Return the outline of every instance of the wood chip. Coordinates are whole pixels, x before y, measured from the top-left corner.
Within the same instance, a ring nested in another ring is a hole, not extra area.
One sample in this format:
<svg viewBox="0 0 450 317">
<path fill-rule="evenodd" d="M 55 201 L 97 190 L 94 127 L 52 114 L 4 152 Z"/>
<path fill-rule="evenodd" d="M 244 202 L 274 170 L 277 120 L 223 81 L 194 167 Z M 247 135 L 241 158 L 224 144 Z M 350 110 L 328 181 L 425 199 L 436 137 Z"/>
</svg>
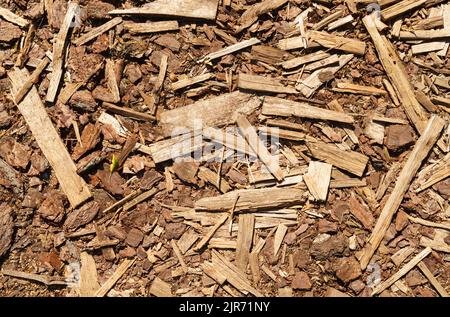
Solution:
<svg viewBox="0 0 450 317">
<path fill-rule="evenodd" d="M 157 22 L 136 23 L 134 22 L 126 22 L 123 24 L 124 28 L 133 33 L 137 34 L 154 33 L 170 31 L 174 31 L 179 29 L 178 21 L 159 21 Z"/>
<path fill-rule="evenodd" d="M 100 288 L 98 281 L 96 265 L 93 257 L 89 254 L 83 251 L 80 255 L 81 268 L 80 273 L 80 296 L 85 297 L 93 297 L 98 289 Z"/>
<path fill-rule="evenodd" d="M 401 1 L 396 3 L 386 8 L 381 11 L 381 15 L 382 19 L 386 21 L 398 16 L 408 11 L 416 8 L 421 6 L 427 2 L 427 0 L 421 0 L 417 1 L 413 0 L 403 0 Z"/>
<path fill-rule="evenodd" d="M 391 260 L 393 261 L 396 266 L 400 266 L 400 264 L 404 262 L 410 255 L 414 253 L 414 248 L 409 246 L 408 246 L 399 250 L 391 256 Z"/>
<path fill-rule="evenodd" d="M 274 253 L 275 257 L 277 255 L 288 229 L 288 227 L 282 224 L 281 224 L 277 226 L 277 230 L 275 231 L 274 240 Z"/>
<path fill-rule="evenodd" d="M 88 33 L 84 34 L 74 41 L 74 44 L 78 46 L 81 45 L 85 44 L 90 41 L 102 34 L 106 32 L 116 26 L 122 23 L 122 18 L 118 17 L 117 17 L 97 27 L 88 32 Z"/>
<path fill-rule="evenodd" d="M 348 15 L 346 16 L 328 24 L 327 30 L 330 31 L 334 30 L 349 23 L 353 21 L 354 19 L 352 15 Z"/>
<path fill-rule="evenodd" d="M 235 211 L 255 211 L 263 209 L 273 209 L 301 204 L 304 200 L 303 196 L 303 190 L 291 188 L 267 188 L 265 189 L 251 189 L 237 190 L 229 192 L 220 196 L 201 198 L 195 202 L 195 209 L 198 211 L 229 211 L 233 206 L 236 200 L 236 196 L 239 195 L 239 199 L 236 205 Z"/>
<path fill-rule="evenodd" d="M 197 244 L 194 248 L 194 250 L 200 250 L 205 247 L 205 246 L 215 233 L 219 227 L 223 225 L 228 218 L 228 214 L 224 214 L 214 225 L 208 232 Z"/>
<path fill-rule="evenodd" d="M 204 142 L 194 142 L 195 135 L 185 134 L 151 144 L 148 148 L 148 152 L 152 157 L 153 161 L 157 164 L 165 161 L 178 158 L 199 150 L 204 146 Z M 139 148 L 143 148 L 141 144 Z"/>
<path fill-rule="evenodd" d="M 105 75 L 107 82 L 108 87 L 111 93 L 113 102 L 115 103 L 119 102 L 121 98 L 116 74 L 115 73 L 115 63 L 112 59 L 108 59 L 106 60 L 105 69 Z"/>
<path fill-rule="evenodd" d="M 315 42 L 319 43 L 322 47 L 330 48 L 358 55 L 363 55 L 365 52 L 366 46 L 365 42 L 354 39 L 341 37 L 330 34 L 325 32 L 317 31 L 309 31 L 307 34 L 308 39 Z"/>
<path fill-rule="evenodd" d="M 217 177 L 216 173 L 207 168 L 203 166 L 199 168 L 198 177 L 201 179 L 210 183 L 220 190 L 223 194 L 231 190 L 231 188 L 227 181 L 222 178 L 220 180 L 220 184 L 218 187 Z"/>
<path fill-rule="evenodd" d="M 434 276 L 432 272 L 431 272 L 423 261 L 422 261 L 417 264 L 417 265 L 422 272 L 428 279 L 433 286 L 440 295 L 440 296 L 445 297 L 449 297 L 448 293 L 446 291 Z"/>
<path fill-rule="evenodd" d="M 426 226 L 431 227 L 439 228 L 443 229 L 448 230 L 450 231 L 450 224 L 448 223 L 437 223 L 430 221 L 425 220 L 420 218 L 414 217 L 408 215 L 408 219 L 413 222 L 416 223 Z"/>
<path fill-rule="evenodd" d="M 216 52 L 211 53 L 205 56 L 201 61 L 203 62 L 210 63 L 211 61 L 224 56 L 231 54 L 249 47 L 253 45 L 261 43 L 259 42 L 261 41 L 255 38 L 250 38 L 252 39 L 245 40 L 241 42 L 234 44 Z"/>
<path fill-rule="evenodd" d="M 318 31 L 322 29 L 326 26 L 342 17 L 344 13 L 344 10 L 340 9 L 338 9 L 333 13 L 327 16 L 318 22 L 314 24 L 311 28 L 312 30 L 316 30 Z"/>
<path fill-rule="evenodd" d="M 215 76 L 211 73 L 206 73 L 201 75 L 190 78 L 185 79 L 172 83 L 171 87 L 174 91 L 193 85 L 210 79 L 214 77 Z"/>
<path fill-rule="evenodd" d="M 182 254 L 175 241 L 176 240 L 171 240 L 171 245 L 174 252 L 177 258 L 180 263 L 180 264 L 186 274 L 188 272 L 188 268 L 183 258 Z"/>
<path fill-rule="evenodd" d="M 173 297 L 170 284 L 167 283 L 157 277 L 156 276 L 152 283 L 149 290 L 150 294 L 151 294 L 157 297 Z"/>
<path fill-rule="evenodd" d="M 218 5 L 218 0 L 191 0 L 187 1 L 183 0 L 158 0 L 146 4 L 145 7 L 140 8 L 118 9 L 110 11 L 109 14 L 130 15 L 155 16 L 180 17 L 204 19 L 209 20 L 214 20 L 216 17 Z"/>
<path fill-rule="evenodd" d="M 363 20 L 365 26 L 371 37 L 377 51 L 382 64 L 387 74 L 395 89 L 401 103 L 408 117 L 413 123 L 419 132 L 424 130 L 426 123 L 426 113 L 415 97 L 411 84 L 411 82 L 407 75 L 402 61 L 398 57 L 397 53 L 387 38 L 380 35 L 373 22 L 373 16 L 366 16 Z"/>
<path fill-rule="evenodd" d="M 413 45 L 411 47 L 412 54 L 420 54 L 437 51 L 442 50 L 445 46 L 446 43 L 444 42 L 427 42 L 429 43 L 425 43 Z"/>
<path fill-rule="evenodd" d="M 122 261 L 122 262 L 117 268 L 115 271 L 109 278 L 95 293 L 95 297 L 104 297 L 111 289 L 117 282 L 135 262 L 135 259 L 129 260 L 131 259 L 126 259 Z"/>
<path fill-rule="evenodd" d="M 219 96 L 196 102 L 190 105 L 161 113 L 159 121 L 165 136 L 172 136 L 172 133 L 183 130 L 188 131 L 209 127 L 218 127 L 234 123 L 237 117 L 238 112 L 244 114 L 248 114 L 254 111 L 260 104 L 259 99 L 252 95 L 240 92 L 234 92 L 225 94 Z M 201 119 L 201 126 L 197 127 L 199 124 L 199 119 Z M 225 103 L 228 107 L 222 107 Z"/>
<path fill-rule="evenodd" d="M 310 151 L 312 156 L 318 159 L 337 167 L 345 170 L 357 176 L 361 177 L 365 171 L 369 158 L 363 154 L 353 151 L 345 151 L 338 149 L 335 145 L 318 142 L 308 142 L 307 145 Z"/>
<path fill-rule="evenodd" d="M 133 109 L 125 107 L 120 107 L 110 103 L 104 102 L 103 102 L 101 106 L 110 112 L 119 114 L 123 116 L 143 121 L 155 121 L 156 119 L 155 117 L 149 114 L 133 110 Z"/>
<path fill-rule="evenodd" d="M 428 154 L 434 144 L 437 140 L 445 124 L 444 120 L 436 116 L 432 116 L 428 123 L 426 128 L 414 147 L 401 171 L 394 188 L 380 215 L 380 216 L 364 249 L 364 251 L 360 261 L 362 269 L 365 269 L 384 236 L 391 222 L 393 216 L 397 210 L 402 200 L 404 195 L 408 189 L 412 180 L 423 161 Z"/>
<path fill-rule="evenodd" d="M 281 181 L 285 178 L 282 171 L 275 159 L 268 151 L 265 146 L 259 138 L 254 128 L 246 118 L 245 116 L 239 115 L 236 120 L 238 126 L 241 133 L 245 138 L 252 149 L 258 156 L 259 159 L 264 163 L 267 168 L 278 181 Z"/>
<path fill-rule="evenodd" d="M 281 83 L 279 79 L 256 75 L 251 75 L 243 73 L 239 73 L 238 80 L 237 84 L 240 89 L 257 91 L 264 92 L 279 93 L 296 94 L 299 92 L 293 87 L 286 86 Z"/>
<path fill-rule="evenodd" d="M 275 97 L 265 97 L 262 109 L 262 114 L 267 115 L 284 116 L 282 117 L 292 116 L 320 120 L 326 120 L 347 123 L 353 123 L 354 121 L 353 117 L 347 114 L 312 106 L 305 102 L 295 102 L 288 100 Z"/>
<path fill-rule="evenodd" d="M 126 211 L 130 210 L 136 206 L 138 204 L 150 198 L 156 194 L 159 190 L 158 188 L 153 188 L 139 195 L 123 205 L 123 210 Z"/>
<path fill-rule="evenodd" d="M 39 64 L 32 74 L 26 81 L 14 96 L 14 101 L 16 104 L 20 103 L 25 96 L 30 90 L 33 86 L 35 84 L 36 84 L 39 79 L 40 75 L 42 72 L 47 66 L 49 62 L 49 58 L 45 57 L 44 58 Z"/>
<path fill-rule="evenodd" d="M 253 235 L 255 220 L 255 216 L 251 214 L 240 214 L 239 216 L 237 240 L 236 251 L 236 262 L 237 266 L 241 271 L 245 272 L 249 259 L 250 250 L 252 245 L 253 239 Z"/>
<path fill-rule="evenodd" d="M 238 26 L 235 33 L 239 33 L 250 26 L 257 21 L 259 16 L 266 13 L 271 11 L 285 4 L 289 0 L 266 0 L 255 4 L 247 9 L 238 20 Z"/>
<path fill-rule="evenodd" d="M 350 93 L 355 94 L 359 94 L 371 96 L 372 95 L 387 95 L 387 93 L 385 90 L 373 87 L 365 86 L 342 82 L 338 83 L 337 82 L 336 88 L 333 88 L 333 91 L 340 92 Z"/>
<path fill-rule="evenodd" d="M 289 69 L 298 67 L 308 63 L 319 61 L 328 57 L 330 57 L 330 54 L 326 52 L 322 51 L 318 51 L 313 53 L 298 57 L 293 58 L 281 63 L 281 66 L 286 69 Z"/>
<path fill-rule="evenodd" d="M 20 26 L 23 27 L 27 26 L 30 23 L 27 20 L 15 14 L 6 8 L 0 7 L 0 16 L 5 20 Z"/>
<path fill-rule="evenodd" d="M 446 244 L 445 238 L 449 235 L 447 230 L 435 229 L 435 235 L 433 239 L 423 236 L 420 239 L 420 245 L 424 247 L 429 247 L 433 249 L 434 250 L 447 253 L 450 253 L 450 247 L 447 242 Z"/>
<path fill-rule="evenodd" d="M 72 207 L 74 208 L 86 201 L 92 196 L 90 190 L 85 182 L 76 172 L 76 167 L 60 137 L 54 127 L 40 98 L 36 88 L 32 87 L 28 94 L 25 97 L 17 106 L 28 125 L 40 148 L 52 167 L 63 191 L 67 196 Z M 12 91 L 15 95 L 22 85 L 28 79 L 28 71 L 17 69 L 7 74 L 12 82 Z"/>
<path fill-rule="evenodd" d="M 439 30 L 425 30 L 405 31 L 401 31 L 399 35 L 399 39 L 404 40 L 420 40 L 441 39 L 450 37 L 450 29 L 441 29 Z"/>
<path fill-rule="evenodd" d="M 248 280 L 244 274 L 235 266 L 227 260 L 217 252 L 213 250 L 212 253 L 213 257 L 212 258 L 212 262 L 221 273 L 226 279 L 226 280 L 240 291 L 246 293 L 250 293 L 257 297 L 265 296 L 253 287 Z"/>
<path fill-rule="evenodd" d="M 329 80 L 330 76 L 334 75 L 338 71 L 350 61 L 354 56 L 353 54 L 348 54 L 346 55 L 341 55 L 339 58 L 339 65 L 337 66 L 328 67 L 316 70 L 308 77 L 304 80 L 300 81 L 296 86 L 296 89 L 300 91 L 304 96 L 309 97 L 325 82 Z"/>
<path fill-rule="evenodd" d="M 53 44 L 52 65 L 52 71 L 46 97 L 46 102 L 55 102 L 56 96 L 64 70 L 63 71 L 65 52 L 66 42 L 69 31 L 76 13 L 79 9 L 78 3 L 70 2 L 68 3 L 67 12 L 61 26 L 59 32 L 54 40 Z"/>
<path fill-rule="evenodd" d="M 31 273 L 22 272 L 14 270 L 2 269 L 0 272 L 2 275 L 9 276 L 22 279 L 30 280 L 38 282 L 48 286 L 58 285 L 61 286 L 66 286 L 69 284 L 62 278 L 60 278 L 42 275 Z"/>
</svg>

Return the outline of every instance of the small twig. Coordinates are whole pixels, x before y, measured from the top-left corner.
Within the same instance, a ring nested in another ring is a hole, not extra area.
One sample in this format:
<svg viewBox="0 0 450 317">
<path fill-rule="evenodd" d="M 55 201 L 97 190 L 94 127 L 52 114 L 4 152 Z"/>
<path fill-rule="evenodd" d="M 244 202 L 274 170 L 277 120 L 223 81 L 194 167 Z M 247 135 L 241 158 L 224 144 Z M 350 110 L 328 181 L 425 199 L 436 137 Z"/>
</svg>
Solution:
<svg viewBox="0 0 450 317">
<path fill-rule="evenodd" d="M 215 233 L 220 226 L 227 220 L 229 216 L 228 214 L 224 214 L 210 230 L 199 242 L 194 249 L 196 251 L 200 250 L 205 246 Z"/>
<path fill-rule="evenodd" d="M 39 282 L 48 286 L 55 285 L 67 286 L 69 283 L 62 278 L 46 276 L 41 275 L 32 273 L 28 273 L 19 271 L 4 269 L 2 269 L 1 272 L 4 275 L 22 279 L 25 279 L 37 282 Z"/>
</svg>

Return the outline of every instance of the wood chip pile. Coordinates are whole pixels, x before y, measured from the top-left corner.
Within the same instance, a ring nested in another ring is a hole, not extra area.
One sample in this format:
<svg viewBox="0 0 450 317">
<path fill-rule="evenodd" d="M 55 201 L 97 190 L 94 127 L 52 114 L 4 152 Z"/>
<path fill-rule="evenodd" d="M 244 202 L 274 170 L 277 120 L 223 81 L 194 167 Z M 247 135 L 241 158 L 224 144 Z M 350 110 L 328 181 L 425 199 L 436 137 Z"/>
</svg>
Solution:
<svg viewBox="0 0 450 317">
<path fill-rule="evenodd" d="M 444 0 L 130 0 L 124 1 L 0 0 L 0 296 L 273 296 L 294 297 L 317 296 L 448 296 L 450 285 L 450 49 L 450 4 Z"/>
</svg>

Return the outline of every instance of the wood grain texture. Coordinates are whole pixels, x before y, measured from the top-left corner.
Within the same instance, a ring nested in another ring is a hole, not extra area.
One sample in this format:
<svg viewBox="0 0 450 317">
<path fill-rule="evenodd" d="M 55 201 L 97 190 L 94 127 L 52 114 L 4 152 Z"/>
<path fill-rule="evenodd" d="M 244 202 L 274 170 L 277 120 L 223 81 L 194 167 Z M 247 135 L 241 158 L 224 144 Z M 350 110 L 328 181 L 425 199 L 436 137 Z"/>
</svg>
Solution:
<svg viewBox="0 0 450 317">
<path fill-rule="evenodd" d="M 218 5 L 218 0 L 157 0 L 146 4 L 140 8 L 118 9 L 110 11 L 109 14 L 116 15 L 116 14 L 125 15 L 160 16 L 193 18 L 210 20 L 214 20 L 216 17 Z"/>
<path fill-rule="evenodd" d="M 291 188 L 267 188 L 263 189 L 251 189 L 235 190 L 219 196 L 202 198 L 196 201 L 194 205 L 196 211 L 229 211 L 233 206 L 239 194 L 239 198 L 236 204 L 235 211 L 254 211 L 266 209 L 273 209 L 302 204 L 304 201 L 303 195 L 304 191 L 299 189 Z"/>
<path fill-rule="evenodd" d="M 236 121 L 238 127 L 241 133 L 247 141 L 251 149 L 256 153 L 258 157 L 264 164 L 271 173 L 278 181 L 283 181 L 284 177 L 283 173 L 275 157 L 270 154 L 266 147 L 257 134 L 256 130 L 250 123 L 245 116 L 239 115 Z"/>
<path fill-rule="evenodd" d="M 290 116 L 321 120 L 326 120 L 347 123 L 353 123 L 354 121 L 353 117 L 347 114 L 335 111 L 312 106 L 306 102 L 296 102 L 285 99 L 267 96 L 264 99 L 262 110 L 262 114 L 267 115 L 281 116 L 286 117 Z"/>
<path fill-rule="evenodd" d="M 67 196 L 72 207 L 74 208 L 81 204 L 92 196 L 90 191 L 84 180 L 76 173 L 76 167 L 71 157 L 53 125 L 38 94 L 36 87 L 33 86 L 30 91 L 25 97 L 17 106 L 29 127 L 40 148 L 52 167 L 63 191 Z M 7 74 L 12 82 L 12 92 L 16 93 L 29 76 L 28 71 L 17 69 Z"/>
<path fill-rule="evenodd" d="M 307 186 L 310 192 L 316 200 L 321 201 L 326 201 L 328 190 L 330 183 L 332 165 L 327 163 L 319 162 L 315 161 L 311 161 L 308 169 L 308 173 L 303 176 L 303 179 Z"/>
<path fill-rule="evenodd" d="M 165 136 L 170 136 L 176 130 L 180 131 L 182 130 L 191 131 L 195 129 L 196 125 L 202 128 L 211 127 L 218 127 L 234 123 L 238 113 L 248 114 L 254 111 L 260 104 L 259 99 L 253 95 L 240 92 L 233 92 L 224 94 L 204 100 L 198 101 L 190 105 L 178 108 L 161 113 L 159 122 Z"/>
<path fill-rule="evenodd" d="M 236 263 L 238 268 L 244 272 L 245 272 L 249 259 L 250 250 L 252 245 L 254 229 L 255 221 L 255 216 L 251 214 L 241 214 L 239 216 L 238 229 L 236 251 Z"/>
<path fill-rule="evenodd" d="M 317 31 L 309 31 L 306 36 L 312 41 L 316 42 L 322 46 L 328 48 L 338 50 L 357 55 L 364 55 L 366 47 L 366 43 L 362 41 L 355 39 L 342 37 L 331 34 L 325 32 Z"/>
<path fill-rule="evenodd" d="M 132 33 L 139 34 L 151 33 L 155 33 L 169 31 L 174 31 L 179 29 L 178 21 L 175 20 L 171 21 L 165 21 L 149 22 L 143 23 L 127 22 L 123 24 L 124 28 L 125 28 Z"/>
<path fill-rule="evenodd" d="M 432 252 L 431 248 L 427 247 L 418 254 L 393 275 L 385 281 L 375 287 L 372 292 L 372 296 L 380 293 L 387 288 L 393 284 L 398 280 L 405 275 L 419 263 Z"/>
<path fill-rule="evenodd" d="M 355 55 L 352 54 L 339 55 L 339 65 L 335 66 L 327 67 L 319 69 L 315 71 L 308 77 L 306 79 L 301 81 L 296 85 L 296 89 L 300 91 L 305 97 L 309 97 L 314 94 L 314 93 L 324 82 L 328 81 L 330 76 L 335 74 L 337 72 L 349 62 Z"/>
<path fill-rule="evenodd" d="M 362 256 L 360 260 L 362 269 L 365 269 L 376 250 L 380 244 L 389 226 L 394 215 L 399 207 L 408 188 L 417 171 L 439 137 L 445 123 L 443 119 L 437 116 L 433 116 L 429 121 L 423 133 L 415 145 L 400 173 L 397 179 L 395 186 L 384 207 L 378 219 L 370 237 L 363 250 Z"/>
<path fill-rule="evenodd" d="M 277 93 L 296 94 L 300 93 L 293 87 L 287 86 L 281 83 L 280 79 L 263 76 L 246 74 L 244 73 L 239 73 L 238 78 L 238 88 L 246 90 L 250 90 L 262 92 Z"/>
<path fill-rule="evenodd" d="M 374 16 L 367 16 L 363 18 L 364 24 L 374 44 L 381 62 L 389 79 L 392 83 L 399 99 L 410 121 L 415 125 L 416 129 L 420 132 L 425 128 L 427 117 L 426 113 L 415 97 L 414 91 L 411 84 L 411 81 L 407 74 L 403 63 L 398 56 L 396 51 L 389 40 L 385 37 L 380 35 L 374 24 Z"/>
<path fill-rule="evenodd" d="M 111 29 L 122 22 L 122 18 L 118 17 L 115 18 L 99 26 L 84 34 L 74 41 L 74 44 L 78 46 L 86 43 L 97 37 L 107 31 Z"/>
</svg>

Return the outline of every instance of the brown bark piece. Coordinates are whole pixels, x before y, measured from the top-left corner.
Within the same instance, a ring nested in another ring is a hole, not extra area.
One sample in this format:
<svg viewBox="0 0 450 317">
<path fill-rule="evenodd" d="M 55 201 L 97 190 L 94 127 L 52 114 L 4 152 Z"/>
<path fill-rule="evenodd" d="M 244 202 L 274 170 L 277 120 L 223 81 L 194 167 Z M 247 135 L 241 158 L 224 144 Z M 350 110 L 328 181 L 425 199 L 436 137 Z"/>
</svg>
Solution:
<svg viewBox="0 0 450 317">
<path fill-rule="evenodd" d="M 181 161 L 179 162 L 175 162 L 172 167 L 173 172 L 182 180 L 189 183 L 196 183 L 196 179 L 195 177 L 199 168 L 199 164 L 197 162 L 191 161 Z"/>
<path fill-rule="evenodd" d="M 38 214 L 43 218 L 51 222 L 56 223 L 61 222 L 65 214 L 65 210 L 64 206 L 65 196 L 58 191 L 50 191 L 46 196 L 46 198 L 41 205 L 37 211 Z"/>
<path fill-rule="evenodd" d="M 93 201 L 86 204 L 79 208 L 72 211 L 68 216 L 63 226 L 68 230 L 74 230 L 89 223 L 94 219 L 97 214 L 99 210 L 99 206 L 97 202 Z"/>
</svg>

